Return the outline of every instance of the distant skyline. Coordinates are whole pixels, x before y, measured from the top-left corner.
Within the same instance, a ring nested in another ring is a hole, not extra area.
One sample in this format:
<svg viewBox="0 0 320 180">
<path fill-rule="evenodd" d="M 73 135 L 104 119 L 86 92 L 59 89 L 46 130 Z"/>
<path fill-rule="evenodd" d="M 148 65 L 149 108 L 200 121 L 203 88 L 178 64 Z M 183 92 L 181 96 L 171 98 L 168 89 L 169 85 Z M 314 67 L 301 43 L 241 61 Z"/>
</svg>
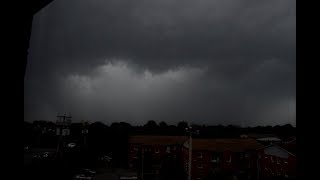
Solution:
<svg viewBox="0 0 320 180">
<path fill-rule="evenodd" d="M 57 114 L 71 113 L 74 121 L 87 120 L 91 122 L 100 121 L 109 124 L 113 122 L 122 121 L 135 125 L 144 125 L 148 120 L 163 121 L 169 124 L 175 124 L 181 121 L 198 124 L 254 126 L 296 124 L 296 0 L 265 0 L 261 1 L 243 0 L 149 0 L 123 1 L 83 0 L 55 0 L 34 16 L 25 81 L 24 102 L 26 121 L 43 120 L 55 121 Z"/>
</svg>

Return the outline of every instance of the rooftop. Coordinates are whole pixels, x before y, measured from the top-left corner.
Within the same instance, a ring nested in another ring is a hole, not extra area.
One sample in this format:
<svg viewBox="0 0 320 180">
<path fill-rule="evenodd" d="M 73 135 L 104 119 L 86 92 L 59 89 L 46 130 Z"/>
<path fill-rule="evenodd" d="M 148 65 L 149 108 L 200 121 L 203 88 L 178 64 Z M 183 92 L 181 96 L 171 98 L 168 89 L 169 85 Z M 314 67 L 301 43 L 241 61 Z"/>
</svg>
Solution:
<svg viewBox="0 0 320 180">
<path fill-rule="evenodd" d="M 280 142 L 282 140 L 276 137 L 266 137 L 264 138 L 259 138 L 255 140 L 260 141 L 276 141 Z"/>
<path fill-rule="evenodd" d="M 129 139 L 129 143 L 134 144 L 154 145 L 167 145 L 180 144 L 182 145 L 188 138 L 185 136 L 131 136 Z"/>
<path fill-rule="evenodd" d="M 255 150 L 261 148 L 265 147 L 264 146 L 256 141 L 257 140 L 252 139 L 248 138 L 250 139 L 193 139 L 192 144 L 193 151 L 194 150 L 205 150 L 219 152 L 227 151 L 240 152 L 244 152 L 250 150 Z"/>
</svg>

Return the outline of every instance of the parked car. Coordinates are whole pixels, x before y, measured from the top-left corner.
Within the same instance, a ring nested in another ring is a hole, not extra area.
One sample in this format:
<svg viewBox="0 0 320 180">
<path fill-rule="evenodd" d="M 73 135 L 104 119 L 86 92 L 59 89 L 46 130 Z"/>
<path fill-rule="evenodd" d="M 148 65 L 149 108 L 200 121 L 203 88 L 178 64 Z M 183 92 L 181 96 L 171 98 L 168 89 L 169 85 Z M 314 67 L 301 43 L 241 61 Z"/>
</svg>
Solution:
<svg viewBox="0 0 320 180">
<path fill-rule="evenodd" d="M 24 152 L 29 152 L 30 151 L 30 147 L 28 146 L 24 146 Z"/>
<path fill-rule="evenodd" d="M 66 146 L 69 148 L 73 148 L 76 147 L 76 143 L 70 143 Z"/>
<path fill-rule="evenodd" d="M 94 177 L 89 176 L 84 174 L 78 174 L 74 176 L 74 180 L 94 180 Z"/>
<path fill-rule="evenodd" d="M 33 159 L 36 160 L 54 160 L 56 156 L 56 153 L 54 152 L 42 152 L 44 153 L 40 153 L 33 155 Z"/>
<path fill-rule="evenodd" d="M 76 180 L 94 180 L 96 173 L 95 171 L 88 169 L 80 169 L 80 171 L 79 169 L 75 175 L 74 175 L 73 179 Z"/>
<path fill-rule="evenodd" d="M 100 160 L 106 162 L 111 162 L 112 158 L 113 157 L 107 156 L 104 156 L 100 157 Z"/>
</svg>

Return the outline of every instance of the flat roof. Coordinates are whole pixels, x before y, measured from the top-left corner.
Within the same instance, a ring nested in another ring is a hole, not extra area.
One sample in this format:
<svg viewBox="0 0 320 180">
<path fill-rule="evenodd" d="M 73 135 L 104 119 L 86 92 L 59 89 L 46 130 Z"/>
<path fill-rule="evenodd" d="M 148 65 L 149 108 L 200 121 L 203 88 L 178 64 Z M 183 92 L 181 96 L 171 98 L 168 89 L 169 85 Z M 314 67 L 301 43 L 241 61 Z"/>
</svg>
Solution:
<svg viewBox="0 0 320 180">
<path fill-rule="evenodd" d="M 263 145 L 259 143 L 255 140 L 250 138 L 246 139 L 193 139 L 192 142 L 192 149 L 196 151 L 199 150 L 204 150 L 218 152 L 230 151 L 235 152 L 243 152 L 251 150 L 256 150 L 264 147 Z"/>
<path fill-rule="evenodd" d="M 280 141 L 282 140 L 276 137 L 266 137 L 264 138 L 258 138 L 257 141 Z"/>
<path fill-rule="evenodd" d="M 185 136 L 156 136 L 150 135 L 152 136 L 147 135 L 145 136 L 133 136 L 129 137 L 129 143 L 134 144 L 152 145 L 169 145 L 180 144 L 182 145 L 188 138 Z"/>
</svg>

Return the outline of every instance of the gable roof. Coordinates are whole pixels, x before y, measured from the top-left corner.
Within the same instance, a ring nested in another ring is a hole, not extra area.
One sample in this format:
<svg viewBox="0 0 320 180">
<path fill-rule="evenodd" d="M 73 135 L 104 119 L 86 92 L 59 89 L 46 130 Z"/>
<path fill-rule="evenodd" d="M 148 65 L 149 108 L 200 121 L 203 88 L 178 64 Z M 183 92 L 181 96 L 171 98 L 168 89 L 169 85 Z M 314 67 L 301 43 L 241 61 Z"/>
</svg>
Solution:
<svg viewBox="0 0 320 180">
<path fill-rule="evenodd" d="M 192 149 L 195 150 L 203 150 L 219 152 L 227 151 L 238 152 L 243 152 L 251 150 L 255 150 L 263 147 L 263 145 L 259 143 L 255 140 L 250 138 L 246 139 L 193 139 L 192 144 Z"/>
<path fill-rule="evenodd" d="M 264 147 L 257 150 L 267 149 L 268 148 L 275 147 L 284 152 L 287 153 L 292 156 L 296 157 L 295 154 L 294 154 L 290 152 L 278 145 L 274 144 L 270 144 L 270 145 Z"/>
<path fill-rule="evenodd" d="M 282 141 L 282 140 L 276 137 L 265 137 L 263 138 L 259 138 L 255 140 L 260 141 L 273 141 L 278 142 Z"/>
<path fill-rule="evenodd" d="M 288 140 L 283 143 L 287 144 L 296 144 L 296 137 L 292 137 L 288 139 L 286 139 Z"/>
<path fill-rule="evenodd" d="M 152 145 L 169 145 L 180 144 L 182 145 L 188 138 L 185 136 L 133 136 L 129 137 L 129 143 L 134 144 Z"/>
<path fill-rule="evenodd" d="M 256 139 L 261 138 L 272 137 L 276 137 L 276 135 L 274 134 L 269 133 L 269 134 L 254 133 L 250 133 L 246 135 L 248 135 L 248 137 Z"/>
</svg>

